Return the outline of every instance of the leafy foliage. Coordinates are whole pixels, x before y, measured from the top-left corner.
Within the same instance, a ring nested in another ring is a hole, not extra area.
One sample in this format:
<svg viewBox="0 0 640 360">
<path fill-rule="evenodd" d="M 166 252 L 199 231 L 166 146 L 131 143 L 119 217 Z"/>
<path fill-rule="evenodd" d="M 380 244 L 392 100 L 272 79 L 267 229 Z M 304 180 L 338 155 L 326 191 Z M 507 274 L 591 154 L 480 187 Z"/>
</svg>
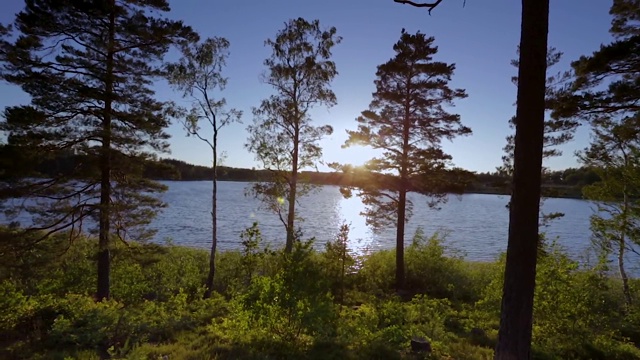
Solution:
<svg viewBox="0 0 640 360">
<path fill-rule="evenodd" d="M 218 143 L 218 135 L 220 130 L 231 123 L 240 121 L 242 112 L 234 109 L 225 112 L 223 108 L 226 102 L 223 98 L 216 101 L 213 97 L 212 91 L 224 89 L 227 79 L 222 76 L 221 72 L 228 56 L 229 42 L 223 38 L 209 38 L 199 43 L 188 43 L 182 47 L 183 56 L 178 63 L 167 65 L 169 83 L 175 88 L 183 92 L 183 97 L 190 97 L 193 103 L 191 109 L 182 122 L 188 134 L 196 137 L 207 144 L 210 148 L 212 153 L 213 182 L 212 191 L 212 236 L 209 273 L 205 284 L 206 288 L 205 297 L 210 297 L 213 290 L 213 282 L 215 275 L 215 261 L 218 238 L 217 237 L 217 205 Z M 211 139 L 204 136 L 200 123 L 204 120 L 211 126 L 212 134 Z"/>
<path fill-rule="evenodd" d="M 302 18 L 288 20 L 284 29 L 278 32 L 275 40 L 268 39 L 264 44 L 272 48 L 272 55 L 263 62 L 269 71 L 263 76 L 263 82 L 273 87 L 276 92 L 254 109 L 254 123 L 248 127 L 249 136 L 246 146 L 272 175 L 271 181 L 258 183 L 251 187 L 250 193 L 262 200 L 266 206 L 278 215 L 286 230 L 286 250 L 291 251 L 296 230 L 295 223 L 296 215 L 295 211 L 296 197 L 301 196 L 311 190 L 308 184 L 301 184 L 298 178 L 301 169 L 314 167 L 322 155 L 322 148 L 317 144 L 319 140 L 334 131 L 330 125 L 314 126 L 309 111 L 316 106 L 332 107 L 338 101 L 329 86 L 334 77 L 338 74 L 334 62 L 330 60 L 332 48 L 341 41 L 341 37 L 337 36 L 335 26 L 321 31 L 319 21 L 315 20 L 310 22 Z"/>
<path fill-rule="evenodd" d="M 496 339 L 504 261 L 482 264 L 466 262 L 451 249 L 446 248 L 446 239 L 417 233 L 413 244 L 407 251 L 407 278 L 413 292 L 405 298 L 396 297 L 393 288 L 394 251 L 381 251 L 353 257 L 353 265 L 345 271 L 344 300 L 340 310 L 332 294 L 338 281 L 336 277 L 343 251 L 316 253 L 309 242 L 297 241 L 291 253 L 266 251 L 261 245 L 259 227 L 255 225 L 244 233 L 245 250 L 241 252 L 223 252 L 217 257 L 216 288 L 222 292 L 207 299 L 202 298 L 208 259 L 208 252 L 180 247 L 135 244 L 114 248 L 112 300 L 95 303 L 91 295 L 95 276 L 92 257 L 97 246 L 93 240 L 79 238 L 69 249 L 65 234 L 45 248 L 32 248 L 18 257 L 1 254 L 0 265 L 0 357 L 20 359 L 87 358 L 111 357 L 125 359 L 169 357 L 188 359 L 214 358 L 225 359 L 305 358 L 314 359 L 413 359 L 420 356 L 409 352 L 411 338 L 422 337 L 431 343 L 432 353 L 424 358 L 445 359 L 491 359 Z M 627 308 L 618 282 L 600 271 L 581 268 L 552 243 L 539 262 L 534 323 L 534 358 L 583 358 L 638 359 L 640 354 L 635 344 L 640 344 L 638 306 Z M 23 264 L 41 264 L 27 274 L 16 270 Z M 637 293 L 638 282 L 631 289 Z"/>
</svg>

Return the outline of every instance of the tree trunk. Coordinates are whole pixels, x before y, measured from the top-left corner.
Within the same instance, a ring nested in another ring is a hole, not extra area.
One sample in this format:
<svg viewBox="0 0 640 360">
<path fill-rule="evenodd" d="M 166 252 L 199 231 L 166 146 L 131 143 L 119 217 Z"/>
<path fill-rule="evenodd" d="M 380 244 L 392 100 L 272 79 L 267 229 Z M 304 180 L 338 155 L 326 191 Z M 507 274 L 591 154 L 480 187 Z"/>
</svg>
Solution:
<svg viewBox="0 0 640 360">
<path fill-rule="evenodd" d="M 625 242 L 626 237 L 628 222 L 628 212 L 629 204 L 626 185 L 624 185 L 623 196 L 623 209 L 622 213 L 623 219 L 622 227 L 619 242 L 618 261 L 618 265 L 619 271 L 623 284 L 623 291 L 625 298 L 626 303 L 628 306 L 632 303 L 631 293 L 628 281 L 628 277 L 625 269 L 624 260 L 626 241 Z M 625 165 L 628 163 L 625 154 Z"/>
<path fill-rule="evenodd" d="M 632 302 L 631 292 L 630 290 L 628 278 L 625 268 L 624 262 L 625 246 L 625 241 L 624 237 L 621 237 L 619 246 L 618 261 L 618 265 L 619 271 L 623 284 L 623 290 L 627 306 L 630 306 Z"/>
<path fill-rule="evenodd" d="M 205 286 L 204 298 L 210 298 L 212 293 L 215 273 L 215 261 L 217 245 L 217 169 L 217 140 L 218 130 L 216 127 L 215 115 L 211 115 L 214 117 L 213 126 L 213 143 L 212 152 L 213 158 L 212 203 L 212 210 L 211 214 L 212 220 L 212 242 L 209 263 L 209 271 Z"/>
<path fill-rule="evenodd" d="M 530 358 L 533 308 L 538 241 L 538 229 L 544 124 L 545 108 L 545 87 L 549 5 L 549 0 L 522 0 L 522 17 L 518 79 L 513 185 L 510 206 L 510 221 L 500 326 L 495 354 L 495 358 L 500 360 L 513 359 L 521 360 Z"/>
<path fill-rule="evenodd" d="M 403 189 L 399 190 L 398 207 L 397 231 L 396 238 L 396 291 L 400 291 L 404 289 L 405 281 L 404 247 L 405 220 L 406 216 L 406 196 L 407 192 Z"/>
<path fill-rule="evenodd" d="M 292 160 L 292 171 L 289 186 L 290 186 L 288 203 L 287 226 L 287 235 L 285 248 L 285 252 L 290 253 L 292 252 L 295 232 L 295 207 L 297 187 L 299 152 L 299 127 L 297 123 L 295 126 L 293 146 L 294 145 Z"/>
<path fill-rule="evenodd" d="M 404 289 L 405 281 L 404 246 L 404 241 L 406 217 L 406 202 L 408 174 L 407 175 L 408 162 L 409 140 L 411 121 L 410 102 L 406 100 L 403 128 L 403 142 L 401 163 L 399 184 L 397 229 L 396 238 L 396 291 L 400 291 Z M 410 80 L 409 78 L 407 89 L 407 98 L 409 98 L 410 92 Z"/>
<path fill-rule="evenodd" d="M 101 191 L 100 197 L 99 230 L 99 246 L 97 270 L 97 287 L 96 300 L 101 301 L 110 298 L 110 216 L 111 178 L 110 174 L 111 168 L 111 131 L 112 109 L 113 85 L 115 34 L 115 0 L 111 4 L 112 7 L 110 15 L 109 24 L 108 52 L 106 62 L 105 93 L 105 100 L 102 127 L 102 145 L 100 155 Z"/>
</svg>

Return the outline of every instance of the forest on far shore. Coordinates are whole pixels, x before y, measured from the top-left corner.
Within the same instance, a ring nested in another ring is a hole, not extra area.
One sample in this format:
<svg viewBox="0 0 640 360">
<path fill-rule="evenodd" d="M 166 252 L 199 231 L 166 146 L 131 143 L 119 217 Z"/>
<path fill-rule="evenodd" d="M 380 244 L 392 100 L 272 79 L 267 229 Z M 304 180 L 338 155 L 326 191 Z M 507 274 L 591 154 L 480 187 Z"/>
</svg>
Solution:
<svg viewBox="0 0 640 360">
<path fill-rule="evenodd" d="M 455 168 L 436 175 L 431 174 L 442 178 L 441 184 L 446 187 L 445 191 L 453 193 L 472 193 L 509 194 L 509 175 L 501 171 L 489 172 L 476 172 Z M 548 197 L 577 198 L 582 198 L 582 187 L 598 182 L 600 178 L 595 170 L 587 167 L 550 171 L 546 171 L 543 177 L 543 187 L 544 195 Z M 177 181 L 210 181 L 213 177 L 213 167 L 191 164 L 181 160 L 166 158 L 155 161 L 147 161 L 144 173 L 146 177 L 154 180 Z M 315 171 L 303 171 L 301 180 L 318 185 L 357 186 L 375 176 L 382 176 L 370 172 L 362 168 L 354 167 L 348 171 L 327 172 Z M 218 166 L 218 181 L 270 181 L 270 171 L 262 169 L 253 169 Z M 68 173 L 75 165 L 78 159 L 73 155 L 68 155 L 63 157 L 43 161 L 36 169 L 36 173 L 43 176 L 54 176 L 59 173 Z M 382 183 L 393 183 L 394 175 L 381 175 L 387 178 Z"/>
</svg>

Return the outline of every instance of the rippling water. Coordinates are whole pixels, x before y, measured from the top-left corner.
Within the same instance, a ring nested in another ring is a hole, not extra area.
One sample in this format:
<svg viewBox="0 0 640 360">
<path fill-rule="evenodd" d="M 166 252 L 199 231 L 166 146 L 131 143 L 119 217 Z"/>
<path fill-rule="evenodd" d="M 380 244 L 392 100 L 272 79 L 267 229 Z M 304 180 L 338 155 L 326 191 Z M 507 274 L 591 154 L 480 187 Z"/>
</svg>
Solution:
<svg viewBox="0 0 640 360">
<path fill-rule="evenodd" d="M 408 243 L 419 225 L 429 235 L 437 231 L 446 235 L 446 245 L 460 251 L 470 260 L 493 260 L 500 253 L 506 250 L 508 222 L 508 196 L 481 194 L 467 194 L 460 196 L 449 196 L 448 202 L 442 205 L 440 210 L 428 208 L 424 196 L 416 194 L 408 194 L 414 205 L 414 213 L 407 226 L 406 238 Z M 357 251 L 391 248 L 395 245 L 394 228 L 379 234 L 374 234 L 367 228 L 364 218 L 358 214 L 365 209 L 359 198 L 344 199 L 336 186 L 322 186 L 316 193 L 300 199 L 300 214 L 305 220 L 300 223 L 305 238 L 316 237 L 318 247 L 334 238 L 340 225 L 343 221 L 351 224 L 350 247 Z M 211 182 L 166 182 L 170 190 L 162 196 L 169 205 L 153 224 L 158 230 L 158 240 L 169 238 L 176 244 L 205 248 L 210 247 L 211 227 Z M 260 202 L 253 198 L 244 196 L 244 190 L 250 184 L 241 182 L 219 182 L 218 193 L 219 250 L 238 248 L 240 242 L 239 233 L 257 220 L 265 240 L 279 246 L 284 242 L 284 228 L 275 214 L 261 209 Z M 593 213 L 593 205 L 587 201 L 572 199 L 547 199 L 544 203 L 544 212 L 563 212 L 566 216 L 552 222 L 546 230 L 549 239 L 558 238 L 558 242 L 575 258 L 582 258 L 590 246 L 589 216 Z"/>
</svg>

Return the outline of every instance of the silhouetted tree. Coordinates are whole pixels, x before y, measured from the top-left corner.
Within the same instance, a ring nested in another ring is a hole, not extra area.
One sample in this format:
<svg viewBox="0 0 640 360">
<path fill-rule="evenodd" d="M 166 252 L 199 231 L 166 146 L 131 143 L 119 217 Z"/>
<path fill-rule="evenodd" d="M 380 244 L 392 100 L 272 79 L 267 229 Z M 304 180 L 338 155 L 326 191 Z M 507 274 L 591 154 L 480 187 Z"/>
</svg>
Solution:
<svg viewBox="0 0 640 360">
<path fill-rule="evenodd" d="M 440 188 L 445 171 L 452 157 L 442 151 L 441 144 L 442 139 L 452 139 L 456 136 L 470 134 L 471 130 L 461 124 L 459 115 L 447 112 L 443 106 L 453 106 L 454 100 L 467 97 L 464 90 L 450 88 L 448 84 L 455 70 L 455 65 L 434 61 L 433 57 L 438 49 L 433 45 L 434 39 L 418 32 L 414 35 L 403 32 L 399 40 L 394 46 L 395 56 L 384 64 L 378 66 L 375 83 L 376 87 L 370 107 L 355 120 L 359 123 L 357 131 L 346 131 L 350 135 L 344 146 L 363 145 L 382 151 L 382 156 L 368 161 L 364 168 L 378 174 L 396 173 L 399 178 L 391 183 L 370 182 L 363 187 L 359 193 L 367 207 L 365 214 L 369 225 L 378 230 L 392 223 L 396 224 L 396 289 L 401 290 L 404 284 L 404 228 L 412 213 L 412 202 L 406 198 L 410 190 L 431 196 L 430 206 L 434 206 L 445 198 L 445 189 Z M 384 180 L 383 176 L 371 179 Z"/>
<path fill-rule="evenodd" d="M 549 118 L 545 119 L 543 159 L 561 156 L 563 152 L 557 147 L 572 140 L 574 135 L 574 130 L 579 124 L 575 119 L 564 119 Z M 553 103 L 553 99 L 557 91 L 571 79 L 571 73 L 566 71 L 561 71 L 547 76 L 546 80 L 546 103 L 549 110 Z M 502 158 L 503 164 L 498 170 L 512 177 L 513 170 L 514 134 L 506 137 L 507 142 L 503 149 L 505 153 Z M 563 53 L 552 47 L 547 50 L 547 70 L 558 64 L 562 57 Z M 514 115 L 509 121 L 510 128 L 515 130 L 515 123 L 516 119 Z M 519 61 L 514 59 L 510 64 L 517 69 L 519 66 Z M 518 77 L 514 76 L 511 81 L 517 86 L 518 84 Z M 543 168 L 543 177 L 547 169 Z"/>
<path fill-rule="evenodd" d="M 541 189 L 541 178 L 545 122 L 545 98 L 546 82 L 549 0 L 522 0 L 522 11 L 516 119 L 516 129 L 514 141 L 514 163 L 508 239 L 500 324 L 495 355 L 497 360 L 526 359 L 530 358 L 533 308 L 538 244 L 539 208 Z"/>
<path fill-rule="evenodd" d="M 617 256 L 617 266 L 623 285 L 623 290 L 627 305 L 631 305 L 632 300 L 628 277 L 625 267 L 625 254 L 627 250 L 633 251 L 633 244 L 640 244 L 640 111 L 635 116 L 626 117 L 617 121 L 607 117 L 592 121 L 593 131 L 591 145 L 578 155 L 580 159 L 586 166 L 593 167 L 601 180 L 585 187 L 583 191 L 586 198 L 597 201 L 598 213 L 591 216 L 591 227 L 595 241 L 604 251 L 605 257 L 614 251 Z"/>
<path fill-rule="evenodd" d="M 577 121 L 570 119 L 559 119 L 549 118 L 545 120 L 543 147 L 543 164 L 545 159 L 561 156 L 562 153 L 558 146 L 566 143 L 573 139 L 575 129 L 579 125 Z M 548 108 L 556 91 L 570 79 L 571 73 L 566 71 L 561 71 L 552 75 L 548 75 L 546 79 L 546 85 L 545 100 Z M 505 153 L 502 158 L 503 164 L 498 170 L 509 176 L 513 176 L 514 135 L 508 135 L 506 138 L 507 142 L 503 149 Z M 561 60 L 562 54 L 551 46 L 547 51 L 547 71 Z M 540 200 L 540 225 L 545 226 L 551 220 L 564 216 L 563 213 L 557 212 L 546 214 L 542 211 L 542 205 L 544 198 Z M 511 129 L 515 129 L 516 119 L 514 115 L 509 121 L 509 125 Z M 542 180 L 543 184 L 548 171 L 543 165 L 542 172 Z M 519 61 L 515 59 L 511 61 L 512 66 L 519 68 Z M 518 77 L 514 76 L 511 81 L 517 86 L 518 84 Z M 542 241 L 545 236 L 541 236 Z"/>
<path fill-rule="evenodd" d="M 614 0 L 609 12 L 613 17 L 610 32 L 614 38 L 614 42 L 602 46 L 590 56 L 584 56 L 571 64 L 576 76 L 573 83 L 554 98 L 554 116 L 561 119 L 585 119 L 591 124 L 593 131 L 592 144 L 579 155 L 584 164 L 594 169 L 601 179 L 585 189 L 585 197 L 605 202 L 599 204 L 599 211 L 609 213 L 603 217 L 596 213 L 592 218 L 592 228 L 595 237 L 608 249 L 613 245 L 617 247 L 618 267 L 622 280 L 627 303 L 631 303 L 631 298 L 624 263 L 625 251 L 633 242 L 637 242 L 640 235 L 635 224 L 639 210 L 637 202 L 640 181 L 638 165 L 640 129 L 640 64 L 640 2 L 636 0 Z"/>
<path fill-rule="evenodd" d="M 205 298 L 210 297 L 213 289 L 213 283 L 215 272 L 215 259 L 217 244 L 217 212 L 218 134 L 223 127 L 231 123 L 240 121 L 241 113 L 234 109 L 224 111 L 225 99 L 216 100 L 211 93 L 216 90 L 223 90 L 227 81 L 221 73 L 229 53 L 228 51 L 229 43 L 226 39 L 217 37 L 207 39 L 200 43 L 190 44 L 182 48 L 183 58 L 177 63 L 168 65 L 169 81 L 172 86 L 183 92 L 183 96 L 191 99 L 193 104 L 183 123 L 189 135 L 195 136 L 209 146 L 212 152 L 213 175 L 212 180 L 212 240 L 209 263 L 209 271 L 205 285 Z M 205 136 L 201 127 L 201 122 L 206 122 L 211 129 L 212 133 L 211 139 Z"/>
<path fill-rule="evenodd" d="M 264 202 L 268 208 L 277 213 L 286 230 L 286 251 L 291 252 L 295 235 L 296 199 L 310 190 L 309 184 L 300 184 L 299 173 L 301 169 L 315 166 L 323 152 L 317 142 L 323 137 L 332 133 L 333 129 L 330 125 L 314 126 L 309 111 L 316 105 L 334 106 L 337 102 L 335 94 L 329 87 L 331 81 L 337 74 L 336 65 L 330 60 L 332 47 L 341 41 L 334 27 L 321 31 L 318 19 L 310 22 L 302 18 L 287 21 L 284 29 L 278 32 L 275 40 L 268 40 L 264 43 L 272 48 L 272 55 L 263 62 L 268 69 L 268 73 L 263 77 L 263 81 L 273 87 L 277 93 L 262 101 L 259 107 L 253 110 L 255 121 L 248 129 L 250 135 L 246 146 L 273 176 L 270 182 L 255 183 L 249 191 Z"/>
<path fill-rule="evenodd" d="M 543 146 L 544 138 L 546 57 L 548 37 L 549 1 L 522 0 L 520 47 L 516 120 L 516 129 L 514 141 L 514 170 L 510 208 L 509 232 L 499 335 L 494 358 L 498 360 L 519 359 L 530 358 L 532 328 L 533 302 L 539 234 L 538 230 Z M 427 8 L 431 10 L 440 4 L 442 0 L 422 4 L 404 0 L 393 1 Z"/>
<path fill-rule="evenodd" d="M 15 26 L 19 36 L 12 43 L 3 45 L 3 76 L 8 82 L 19 86 L 32 97 L 31 105 L 7 108 L 0 128 L 7 133 L 9 145 L 41 158 L 63 153 L 81 154 L 83 160 L 70 171 L 51 178 L 15 178 L 7 187 L 20 190 L 19 195 L 40 201 L 13 210 L 24 210 L 36 216 L 32 230 L 45 230 L 47 234 L 64 230 L 79 231 L 85 218 L 96 219 L 99 240 L 97 294 L 99 301 L 110 297 L 110 250 L 112 237 L 141 239 L 150 234 L 143 228 L 163 203 L 153 195 L 166 187 L 142 177 L 144 162 L 168 148 L 168 135 L 164 132 L 171 109 L 166 103 L 155 100 L 150 85 L 161 73 L 158 63 L 171 45 L 188 38 L 195 39 L 193 31 L 179 22 L 152 15 L 170 10 L 167 1 L 115 0 L 71 0 L 65 1 L 40 0 L 26 2 L 24 10 L 16 15 Z"/>
<path fill-rule="evenodd" d="M 592 121 L 605 117 L 619 119 L 629 115 L 634 116 L 635 112 L 640 111 L 640 88 L 637 84 L 640 80 L 640 71 L 637 65 L 640 60 L 640 27 L 638 23 L 640 16 L 638 9 L 640 5 L 637 0 L 614 0 L 610 12 L 613 17 L 610 33 L 615 39 L 612 43 L 604 45 L 590 56 L 583 56 L 571 64 L 576 77 L 571 85 L 554 97 L 553 110 L 553 116 L 560 119 L 575 119 Z"/>
</svg>

